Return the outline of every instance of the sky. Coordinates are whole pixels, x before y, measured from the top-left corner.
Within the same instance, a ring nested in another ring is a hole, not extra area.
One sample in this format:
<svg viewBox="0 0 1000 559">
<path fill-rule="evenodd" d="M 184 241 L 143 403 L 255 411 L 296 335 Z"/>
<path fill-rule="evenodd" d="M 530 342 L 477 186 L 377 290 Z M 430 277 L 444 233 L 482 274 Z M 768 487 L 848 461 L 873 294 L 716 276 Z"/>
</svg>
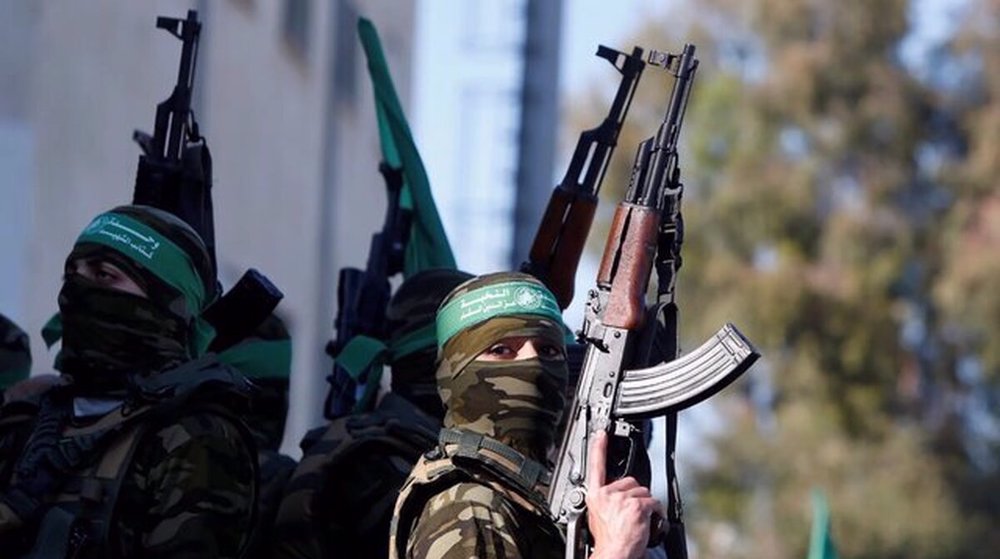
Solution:
<svg viewBox="0 0 1000 559">
<path fill-rule="evenodd" d="M 613 3 L 599 0 L 565 0 L 564 5 L 564 17 L 561 47 L 561 64 L 560 74 L 561 96 L 565 99 L 603 79 L 607 79 L 607 70 L 594 55 L 599 43 L 628 53 L 633 45 L 624 42 L 632 31 L 636 30 L 644 20 L 667 13 L 672 0 L 624 0 Z"/>
</svg>

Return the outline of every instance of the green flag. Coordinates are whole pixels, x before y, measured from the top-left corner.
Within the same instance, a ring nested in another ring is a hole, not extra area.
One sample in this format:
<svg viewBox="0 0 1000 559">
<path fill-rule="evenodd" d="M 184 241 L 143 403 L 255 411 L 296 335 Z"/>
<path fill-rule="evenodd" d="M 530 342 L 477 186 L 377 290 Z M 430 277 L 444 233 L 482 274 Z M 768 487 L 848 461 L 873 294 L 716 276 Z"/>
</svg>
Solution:
<svg viewBox="0 0 1000 559">
<path fill-rule="evenodd" d="M 811 497 L 813 513 L 813 518 L 810 538 L 809 553 L 807 559 L 837 559 L 838 557 L 832 538 L 830 528 L 830 515 L 827 500 L 824 493 L 818 489 L 813 489 Z"/>
<path fill-rule="evenodd" d="M 383 160 L 391 166 L 402 169 L 404 183 L 400 200 L 400 207 L 412 210 L 413 219 L 410 236 L 405 255 L 404 278 L 423 270 L 433 268 L 456 268 L 455 260 L 432 196 L 429 181 L 421 158 L 411 134 L 408 124 L 394 87 L 376 29 L 370 21 L 359 17 L 358 31 L 368 62 L 368 68 L 373 87 Z"/>
</svg>

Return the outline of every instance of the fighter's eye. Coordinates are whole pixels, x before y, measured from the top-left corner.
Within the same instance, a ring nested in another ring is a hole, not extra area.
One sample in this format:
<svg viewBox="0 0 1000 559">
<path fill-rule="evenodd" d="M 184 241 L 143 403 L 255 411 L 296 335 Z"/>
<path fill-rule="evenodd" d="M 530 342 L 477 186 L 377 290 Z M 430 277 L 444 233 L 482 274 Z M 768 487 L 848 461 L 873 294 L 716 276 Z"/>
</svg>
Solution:
<svg viewBox="0 0 1000 559">
<path fill-rule="evenodd" d="M 553 360 L 559 359 L 564 357 L 562 350 L 558 347 L 552 344 L 544 344 L 539 347 L 539 354 L 541 358 Z"/>
<path fill-rule="evenodd" d="M 486 353 L 492 356 L 499 357 L 510 357 L 516 355 L 515 350 L 508 345 L 504 343 L 498 343 L 488 348 Z"/>
<path fill-rule="evenodd" d="M 111 265 L 110 264 L 102 263 L 95 269 L 94 274 L 96 280 L 103 282 L 114 282 L 121 279 L 121 272 Z"/>
</svg>

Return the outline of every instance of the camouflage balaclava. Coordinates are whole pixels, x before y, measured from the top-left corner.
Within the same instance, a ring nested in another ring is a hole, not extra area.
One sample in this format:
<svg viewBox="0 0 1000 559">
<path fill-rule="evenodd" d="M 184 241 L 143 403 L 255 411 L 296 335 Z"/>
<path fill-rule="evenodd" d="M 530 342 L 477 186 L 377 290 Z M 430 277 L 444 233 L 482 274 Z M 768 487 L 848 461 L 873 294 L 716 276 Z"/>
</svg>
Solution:
<svg viewBox="0 0 1000 559">
<path fill-rule="evenodd" d="M 559 306 L 551 292 L 534 277 L 520 273 L 506 272 L 480 276 L 464 283 L 449 294 L 438 311 L 436 323 L 439 347 L 437 378 L 439 391 L 446 408 L 444 426 L 466 428 L 493 438 L 536 460 L 542 461 L 555 438 L 555 430 L 565 403 L 565 386 L 568 374 L 565 359 L 535 358 L 510 361 L 476 361 L 477 356 L 501 340 L 513 337 L 538 337 L 564 351 L 564 333 Z"/>
<path fill-rule="evenodd" d="M 127 374 L 148 374 L 167 369 L 204 353 L 213 334 L 211 327 L 201 318 L 201 312 L 216 296 L 215 272 L 203 242 L 187 224 L 169 213 L 145 206 L 122 206 L 97 216 L 81 233 L 67 259 L 67 264 L 77 259 L 102 259 L 114 264 L 145 291 L 147 298 L 107 287 L 76 274 L 68 274 L 59 295 L 60 318 L 62 325 L 62 347 L 57 360 L 57 368 L 73 378 L 78 387 L 102 390 L 124 386 Z"/>
<path fill-rule="evenodd" d="M 435 321 L 437 309 L 449 292 L 463 282 L 473 278 L 472 274 L 452 269 L 441 268 L 422 271 L 406 279 L 395 292 L 386 310 L 389 333 L 389 360 L 392 372 L 391 379 L 392 391 L 415 405 L 426 413 L 440 420 L 444 418 L 444 409 L 437 391 L 435 375 L 437 348 Z"/>
<path fill-rule="evenodd" d="M 249 411 L 245 415 L 247 424 L 255 438 L 259 449 L 277 451 L 282 442 L 289 406 L 289 383 L 292 361 L 292 346 L 289 332 L 284 322 L 276 314 L 271 314 L 254 331 L 252 335 L 218 354 L 219 361 L 231 365 L 250 378 L 257 388 L 251 398 Z"/>
<path fill-rule="evenodd" d="M 28 378 L 31 366 L 31 359 L 29 338 L 25 332 L 5 316 L 0 313 L 0 392 L 22 380 Z"/>
</svg>

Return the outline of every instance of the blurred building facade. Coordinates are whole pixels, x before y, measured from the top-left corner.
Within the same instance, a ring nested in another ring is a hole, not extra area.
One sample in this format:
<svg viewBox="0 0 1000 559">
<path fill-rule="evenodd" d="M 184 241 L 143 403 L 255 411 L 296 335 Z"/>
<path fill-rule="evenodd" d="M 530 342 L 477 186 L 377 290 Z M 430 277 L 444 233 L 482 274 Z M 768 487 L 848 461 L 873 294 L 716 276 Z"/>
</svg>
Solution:
<svg viewBox="0 0 1000 559">
<path fill-rule="evenodd" d="M 33 148 L 34 144 L 33 128 L 30 124 L 30 79 L 34 57 L 34 40 L 37 34 L 38 8 L 35 3 L 21 2 L 8 2 L 0 10 L 0 258 L 4 263 L 0 277 L 0 312 L 23 325 L 28 310 L 23 301 L 26 282 L 25 270 L 29 253 L 25 241 L 30 229 L 31 186 L 34 182 Z"/>
<path fill-rule="evenodd" d="M 527 0 L 471 0 L 461 2 L 426 1 L 422 3 L 419 30 L 421 45 L 415 65 L 421 76 L 418 102 L 421 107 L 436 107 L 416 115 L 420 146 L 433 185 L 438 206 L 459 267 L 476 274 L 508 269 L 512 256 L 514 234 L 512 216 L 515 207 L 518 157 L 517 144 L 519 126 Z"/>
<path fill-rule="evenodd" d="M 287 294 L 278 311 L 288 323 L 294 338 L 292 406 L 285 447 L 294 446 L 303 430 L 319 422 L 329 360 L 322 351 L 332 332 L 337 270 L 345 265 L 364 266 L 369 237 L 383 220 L 385 192 L 378 171 L 379 149 L 371 89 L 355 26 L 358 15 L 370 18 L 378 28 L 400 98 L 408 104 L 414 29 L 414 2 L 397 0 L 231 0 L 186 2 L 161 0 L 156 2 L 49 3 L 5 3 L 0 66 L 5 83 L 0 90 L 0 165 L 4 166 L 1 253 L 8 276 L 0 283 L 0 304 L 31 333 L 37 372 L 48 371 L 52 357 L 36 333 L 55 310 L 65 255 L 88 220 L 102 210 L 130 201 L 139 149 L 131 140 L 132 129 L 152 129 L 155 104 L 166 98 L 175 82 L 181 43 L 154 25 L 157 14 L 183 18 L 188 8 L 197 9 L 204 24 L 193 108 L 213 153 L 216 237 L 220 277 L 227 288 L 250 266 L 270 277 Z"/>
</svg>

